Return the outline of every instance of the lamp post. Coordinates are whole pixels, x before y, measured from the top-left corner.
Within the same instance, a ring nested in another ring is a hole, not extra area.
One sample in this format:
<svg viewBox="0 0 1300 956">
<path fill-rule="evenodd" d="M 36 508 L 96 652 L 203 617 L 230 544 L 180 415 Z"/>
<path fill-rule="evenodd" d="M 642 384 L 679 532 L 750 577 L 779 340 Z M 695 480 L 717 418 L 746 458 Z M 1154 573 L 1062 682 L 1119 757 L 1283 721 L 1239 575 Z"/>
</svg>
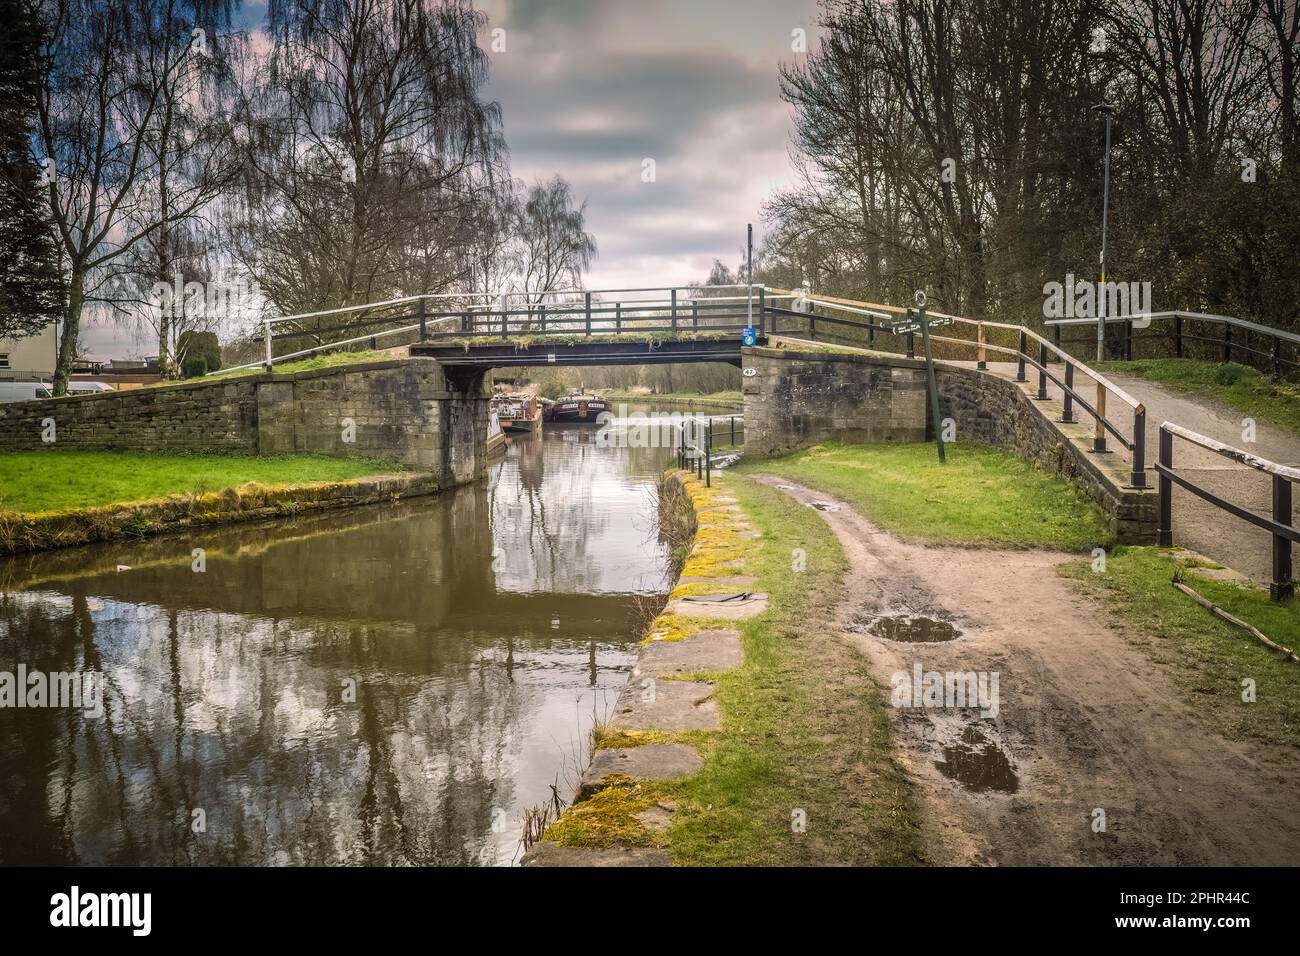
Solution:
<svg viewBox="0 0 1300 956">
<path fill-rule="evenodd" d="M 1100 362 L 1104 361 L 1104 349 L 1106 306 L 1105 284 L 1106 280 L 1106 251 L 1108 216 L 1111 142 L 1111 129 L 1114 107 L 1104 102 L 1092 108 L 1094 112 L 1100 113 L 1104 116 L 1105 135 L 1103 197 L 1102 234 L 1100 264 L 1101 285 L 1098 290 L 1097 299 L 1098 313 L 1096 361 Z"/>
</svg>

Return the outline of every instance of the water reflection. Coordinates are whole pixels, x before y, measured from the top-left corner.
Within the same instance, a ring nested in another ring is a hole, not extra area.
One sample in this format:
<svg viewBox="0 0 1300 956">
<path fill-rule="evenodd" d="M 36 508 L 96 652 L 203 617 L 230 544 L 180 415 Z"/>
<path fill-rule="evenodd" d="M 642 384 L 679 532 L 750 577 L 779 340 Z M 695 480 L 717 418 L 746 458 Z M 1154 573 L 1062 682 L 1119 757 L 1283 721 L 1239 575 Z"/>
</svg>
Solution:
<svg viewBox="0 0 1300 956">
<path fill-rule="evenodd" d="M 668 451 L 598 447 L 591 431 L 558 428 L 515 442 L 488 482 L 435 498 L 167 538 L 17 558 L 0 563 L 0 669 L 99 670 L 106 676 L 105 714 L 97 721 L 63 709 L 0 709 L 0 863 L 173 864 L 508 864 L 516 854 L 521 812 L 571 775 L 590 721 L 611 706 L 634 656 L 633 620 L 640 597 L 667 588 L 665 551 L 654 526 L 653 485 Z M 193 548 L 204 548 L 206 572 L 192 571 Z"/>
</svg>

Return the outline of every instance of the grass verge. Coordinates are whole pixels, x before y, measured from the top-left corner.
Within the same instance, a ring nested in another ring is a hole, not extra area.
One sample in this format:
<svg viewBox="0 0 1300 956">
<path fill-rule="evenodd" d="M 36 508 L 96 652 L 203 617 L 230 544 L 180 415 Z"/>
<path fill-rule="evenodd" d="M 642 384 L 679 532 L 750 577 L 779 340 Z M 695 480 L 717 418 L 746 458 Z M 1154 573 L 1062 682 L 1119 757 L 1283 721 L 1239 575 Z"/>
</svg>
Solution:
<svg viewBox="0 0 1300 956">
<path fill-rule="evenodd" d="M 1171 387 L 1176 390 L 1206 397 L 1262 421 L 1300 433 L 1300 385 L 1276 380 L 1250 367 L 1235 363 L 1218 363 L 1200 360 L 1172 358 L 1104 363 L 1102 370 L 1131 375 Z"/>
<path fill-rule="evenodd" d="M 969 443 L 947 445 L 947 464 L 939 464 L 933 444 L 897 445 L 819 445 L 785 458 L 744 463 L 739 471 L 768 473 L 788 478 L 844 500 L 873 523 L 910 542 L 1019 548 L 1037 547 L 1077 552 L 1111 544 L 1113 538 L 1099 509 L 1073 486 L 1005 450 Z"/>
<path fill-rule="evenodd" d="M 1124 629 L 1152 658 L 1165 665 L 1175 680 L 1185 688 L 1195 709 L 1220 733 L 1231 738 L 1249 737 L 1300 747 L 1300 665 L 1286 661 L 1246 633 L 1214 617 L 1170 584 L 1176 570 L 1183 570 L 1185 584 L 1234 615 L 1252 624 L 1274 641 L 1295 650 L 1300 638 L 1300 602 L 1294 599 L 1282 605 L 1269 600 L 1267 593 L 1249 586 L 1208 578 L 1188 569 L 1207 565 L 1188 559 L 1184 553 L 1151 547 L 1118 547 L 1107 559 L 1104 572 L 1094 573 L 1090 560 L 1063 564 L 1059 572 L 1075 581 L 1082 591 L 1102 601 L 1117 616 L 1133 626 Z M 1254 680 L 1255 702 L 1242 701 L 1244 679 Z"/>
<path fill-rule="evenodd" d="M 326 353 L 290 362 L 278 363 L 273 366 L 273 371 L 278 374 L 311 371 L 347 365 L 393 360 L 396 356 L 389 352 L 378 350 L 361 350 Z M 218 372 L 206 377 L 189 381 L 204 381 L 255 375 L 261 374 L 265 370 L 260 366 L 255 368 L 234 370 Z"/>
<path fill-rule="evenodd" d="M 743 394 L 738 390 L 702 394 L 688 393 L 666 393 L 656 394 L 618 390 L 601 390 L 602 394 L 610 400 L 637 404 L 657 405 L 738 408 L 743 404 Z"/>
<path fill-rule="evenodd" d="M 301 455 L 289 456 L 187 455 L 121 451 L 48 450 L 0 453 L 0 510 L 27 514 L 50 513 L 111 504 L 146 501 L 172 495 L 218 491 L 252 481 L 270 485 L 343 480 L 378 474 L 391 474 L 403 470 L 399 464 L 377 459 L 353 458 L 347 459 Z"/>
<path fill-rule="evenodd" d="M 661 618 L 651 629 L 738 627 L 743 637 L 744 663 L 731 671 L 689 677 L 714 681 L 722 718 L 717 731 L 599 733 L 597 747 L 622 747 L 671 742 L 693 744 L 705 759 L 701 771 L 686 780 L 670 783 L 622 783 L 571 809 L 548 833 L 548 838 L 569 846 L 664 845 L 677 865 L 903 865 L 921 862 L 919 833 L 908 782 L 894 758 L 884 692 L 871 676 L 866 659 L 836 635 L 828 620 L 847 564 L 833 534 L 815 513 L 781 493 L 738 475 L 717 476 L 712 494 L 691 479 L 688 489 L 698 504 L 721 492 L 735 496 L 762 536 L 752 540 L 725 533 L 726 521 L 712 521 L 701 511 L 697 543 L 683 573 L 747 574 L 758 578 L 754 589 L 769 594 L 768 611 L 744 623 Z M 668 800 L 677 808 L 667 831 L 654 832 L 636 824 L 636 814 Z M 792 553 L 798 547 L 807 553 L 806 571 L 793 572 Z M 801 810 L 806 816 L 806 832 L 793 833 L 792 816 Z M 743 561 L 743 567 L 718 566 L 723 559 Z"/>
</svg>

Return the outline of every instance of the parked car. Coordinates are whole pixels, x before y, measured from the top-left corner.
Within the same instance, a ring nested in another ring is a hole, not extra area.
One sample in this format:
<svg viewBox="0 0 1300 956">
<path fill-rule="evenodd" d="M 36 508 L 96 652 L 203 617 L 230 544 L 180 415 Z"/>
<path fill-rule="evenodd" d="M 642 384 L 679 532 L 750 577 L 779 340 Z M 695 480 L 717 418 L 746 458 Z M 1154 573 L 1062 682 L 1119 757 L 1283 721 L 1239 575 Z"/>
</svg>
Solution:
<svg viewBox="0 0 1300 956">
<path fill-rule="evenodd" d="M 68 394 L 81 394 L 107 392 L 115 390 L 111 386 L 103 382 L 93 381 L 69 381 L 67 385 L 67 390 Z"/>
<path fill-rule="evenodd" d="M 52 397 L 52 391 L 50 386 L 39 382 L 0 382 L 0 403 L 8 403 L 47 398 Z"/>
</svg>

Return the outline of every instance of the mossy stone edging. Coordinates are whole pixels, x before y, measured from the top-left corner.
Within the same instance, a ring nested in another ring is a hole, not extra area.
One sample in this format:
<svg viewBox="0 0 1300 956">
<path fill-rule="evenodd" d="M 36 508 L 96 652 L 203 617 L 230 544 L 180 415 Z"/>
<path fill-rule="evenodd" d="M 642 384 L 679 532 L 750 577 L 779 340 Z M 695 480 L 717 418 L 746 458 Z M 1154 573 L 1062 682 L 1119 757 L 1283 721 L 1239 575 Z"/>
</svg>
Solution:
<svg viewBox="0 0 1300 956">
<path fill-rule="evenodd" d="M 121 538 L 146 536 L 195 527 L 289 516 L 300 513 L 374 503 L 435 493 L 443 487 L 434 475 L 423 473 L 369 476 L 341 481 L 313 482 L 270 486 L 252 482 L 218 492 L 172 496 L 148 501 L 108 505 L 47 514 L 0 513 L 0 555 L 47 550 Z"/>
</svg>

